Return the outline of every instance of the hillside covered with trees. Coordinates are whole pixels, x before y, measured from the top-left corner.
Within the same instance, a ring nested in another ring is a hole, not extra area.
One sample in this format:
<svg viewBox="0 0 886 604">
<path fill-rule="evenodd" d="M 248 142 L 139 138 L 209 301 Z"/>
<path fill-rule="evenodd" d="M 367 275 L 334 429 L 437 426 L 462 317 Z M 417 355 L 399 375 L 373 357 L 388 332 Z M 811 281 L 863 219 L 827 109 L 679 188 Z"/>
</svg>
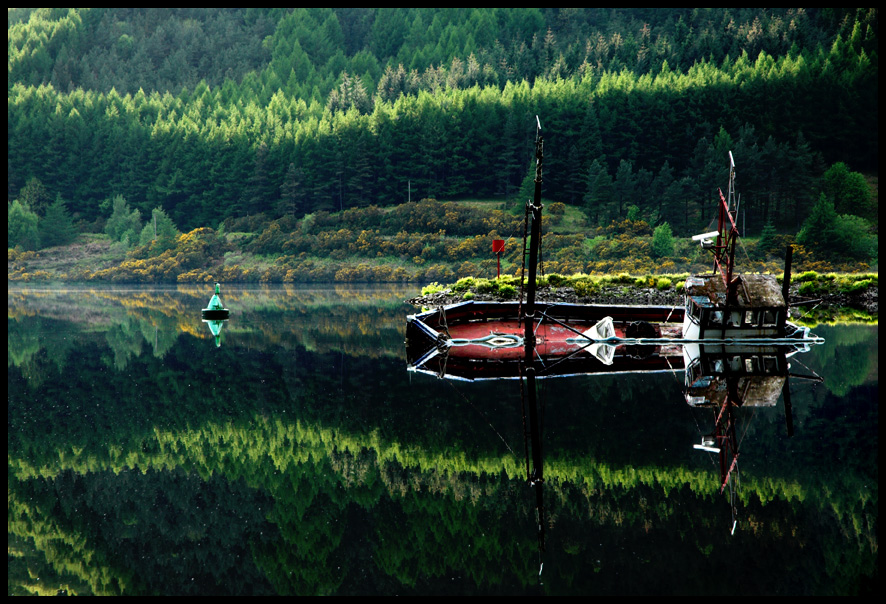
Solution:
<svg viewBox="0 0 886 604">
<path fill-rule="evenodd" d="M 675 253 L 663 235 L 683 236 L 707 227 L 731 149 L 739 166 L 743 233 L 770 245 L 780 236 L 797 241 L 820 260 L 876 266 L 878 134 L 878 11 L 873 9 L 8 9 L 8 247 L 27 250 L 67 243 L 79 232 L 105 233 L 137 259 L 153 258 L 175 247 L 180 232 L 208 227 L 212 235 L 248 230 L 256 254 L 300 254 L 299 267 L 314 253 L 332 253 L 316 242 L 323 225 L 346 221 L 345 210 L 363 221 L 340 250 L 397 248 L 391 238 L 438 233 L 451 247 L 493 231 L 478 214 L 474 231 L 390 224 L 393 208 L 422 199 L 496 199 L 512 210 L 523 202 L 537 114 L 546 134 L 545 198 L 581 215 L 586 238 L 651 235 L 662 227 L 656 259 Z M 578 242 L 566 258 L 576 270 L 593 270 L 602 239 Z M 431 240 L 413 250 L 390 252 L 416 267 L 442 253 Z"/>
</svg>

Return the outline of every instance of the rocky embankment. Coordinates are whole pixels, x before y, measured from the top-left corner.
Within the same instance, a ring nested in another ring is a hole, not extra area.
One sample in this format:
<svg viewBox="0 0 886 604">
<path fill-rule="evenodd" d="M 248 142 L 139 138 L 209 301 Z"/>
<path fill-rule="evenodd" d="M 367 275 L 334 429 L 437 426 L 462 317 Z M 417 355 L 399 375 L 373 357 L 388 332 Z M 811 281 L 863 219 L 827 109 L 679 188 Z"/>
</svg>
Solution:
<svg viewBox="0 0 886 604">
<path fill-rule="evenodd" d="M 580 297 L 572 287 L 544 287 L 539 289 L 536 296 L 536 303 L 609 304 L 655 305 L 670 306 L 682 304 L 682 295 L 675 289 L 665 290 L 622 286 L 604 287 L 592 296 Z M 450 290 L 415 297 L 406 302 L 418 307 L 433 308 L 466 301 L 462 293 L 454 293 Z M 486 294 L 473 292 L 473 301 L 502 301 L 515 300 L 516 298 L 503 298 L 492 293 Z"/>
<path fill-rule="evenodd" d="M 549 287 L 539 288 L 537 295 L 537 303 L 607 304 L 674 306 L 683 305 L 682 290 L 675 288 L 664 290 L 626 286 L 614 286 L 603 288 L 592 296 L 584 297 L 578 296 L 572 287 L 553 288 Z M 852 294 L 837 293 L 824 295 L 811 302 L 822 307 L 848 307 L 860 309 L 872 314 L 878 313 L 878 287 L 871 287 L 860 292 Z M 463 293 L 455 293 L 448 289 L 440 292 L 416 297 L 406 301 L 419 308 L 435 308 L 465 301 Z M 472 293 L 474 301 L 504 301 L 508 299 L 492 294 Z M 799 295 L 798 286 L 791 286 L 792 305 L 797 305 L 805 299 Z"/>
<path fill-rule="evenodd" d="M 874 314 L 878 313 L 878 287 L 868 287 L 868 288 L 852 294 L 839 293 L 827 294 L 821 295 L 819 304 L 823 307 L 847 307 L 859 309 L 865 311 L 870 314 Z M 799 301 L 803 301 L 804 298 L 798 294 L 798 288 L 791 286 L 791 297 L 792 305 L 799 305 Z"/>
</svg>

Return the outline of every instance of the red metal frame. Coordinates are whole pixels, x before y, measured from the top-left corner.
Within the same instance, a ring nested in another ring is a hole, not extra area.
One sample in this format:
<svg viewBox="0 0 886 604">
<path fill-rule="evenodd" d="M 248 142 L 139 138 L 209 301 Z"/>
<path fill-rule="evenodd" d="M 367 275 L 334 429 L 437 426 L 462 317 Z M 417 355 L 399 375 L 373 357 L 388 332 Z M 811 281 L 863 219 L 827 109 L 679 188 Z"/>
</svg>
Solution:
<svg viewBox="0 0 886 604">
<path fill-rule="evenodd" d="M 735 245 L 739 235 L 738 229 L 721 189 L 718 190 L 720 197 L 717 239 L 714 248 L 714 270 L 720 273 L 727 291 L 727 303 L 732 302 L 736 293 L 737 279 L 733 281 L 733 276 Z M 727 233 L 727 217 L 731 228 Z"/>
</svg>

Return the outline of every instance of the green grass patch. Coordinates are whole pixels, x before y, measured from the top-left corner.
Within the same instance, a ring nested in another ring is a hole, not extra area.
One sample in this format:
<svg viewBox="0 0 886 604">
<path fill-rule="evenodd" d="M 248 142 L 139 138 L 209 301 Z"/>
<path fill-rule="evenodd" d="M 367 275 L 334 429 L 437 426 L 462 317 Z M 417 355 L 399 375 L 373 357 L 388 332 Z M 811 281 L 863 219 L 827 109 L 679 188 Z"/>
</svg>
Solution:
<svg viewBox="0 0 886 604">
<path fill-rule="evenodd" d="M 572 283 L 572 285 L 577 295 L 581 297 L 590 297 L 599 292 L 600 288 L 599 284 L 592 279 L 587 279 L 585 280 L 578 280 Z"/>
<path fill-rule="evenodd" d="M 812 282 L 819 280 L 819 274 L 815 271 L 807 271 L 797 275 L 794 279 L 794 281 L 799 283 Z"/>
<path fill-rule="evenodd" d="M 444 290 L 446 286 L 443 286 L 437 282 L 432 282 L 422 288 L 421 293 L 423 295 L 428 295 L 440 292 Z"/>
<path fill-rule="evenodd" d="M 552 273 L 547 276 L 547 281 L 550 286 L 555 287 L 559 287 L 568 282 L 568 277 L 564 276 L 557 273 Z"/>
<path fill-rule="evenodd" d="M 858 274 L 842 273 L 836 273 L 820 274 L 814 271 L 806 271 L 793 280 L 799 284 L 799 291 L 801 295 L 815 295 L 840 293 L 849 295 L 858 293 L 872 287 L 878 287 L 878 273 L 862 273 Z"/>
<path fill-rule="evenodd" d="M 474 277 L 467 277 L 460 279 L 451 287 L 454 292 L 466 292 L 472 288 L 475 287 L 476 281 Z"/>
</svg>

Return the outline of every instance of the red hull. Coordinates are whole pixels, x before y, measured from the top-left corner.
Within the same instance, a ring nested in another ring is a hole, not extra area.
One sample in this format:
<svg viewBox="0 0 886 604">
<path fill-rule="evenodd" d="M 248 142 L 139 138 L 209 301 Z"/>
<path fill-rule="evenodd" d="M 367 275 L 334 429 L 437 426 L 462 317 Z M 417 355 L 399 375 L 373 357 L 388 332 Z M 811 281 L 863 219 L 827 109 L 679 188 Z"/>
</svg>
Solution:
<svg viewBox="0 0 886 604">
<path fill-rule="evenodd" d="M 474 322 L 451 326 L 449 330 L 449 334 L 454 343 L 449 352 L 450 357 L 482 359 L 515 360 L 522 359 L 525 355 L 522 339 L 524 335 L 523 323 L 515 321 Z M 587 347 L 592 342 L 580 336 L 581 330 L 573 330 L 554 323 L 542 322 L 535 330 L 537 354 L 543 358 L 567 356 Z M 491 336 L 505 336 L 497 339 L 503 344 L 497 346 L 490 343 L 481 342 Z M 616 336 L 623 337 L 623 331 L 617 328 Z M 515 342 L 514 346 L 507 344 L 508 340 Z M 467 343 L 459 341 L 471 341 Z"/>
</svg>

